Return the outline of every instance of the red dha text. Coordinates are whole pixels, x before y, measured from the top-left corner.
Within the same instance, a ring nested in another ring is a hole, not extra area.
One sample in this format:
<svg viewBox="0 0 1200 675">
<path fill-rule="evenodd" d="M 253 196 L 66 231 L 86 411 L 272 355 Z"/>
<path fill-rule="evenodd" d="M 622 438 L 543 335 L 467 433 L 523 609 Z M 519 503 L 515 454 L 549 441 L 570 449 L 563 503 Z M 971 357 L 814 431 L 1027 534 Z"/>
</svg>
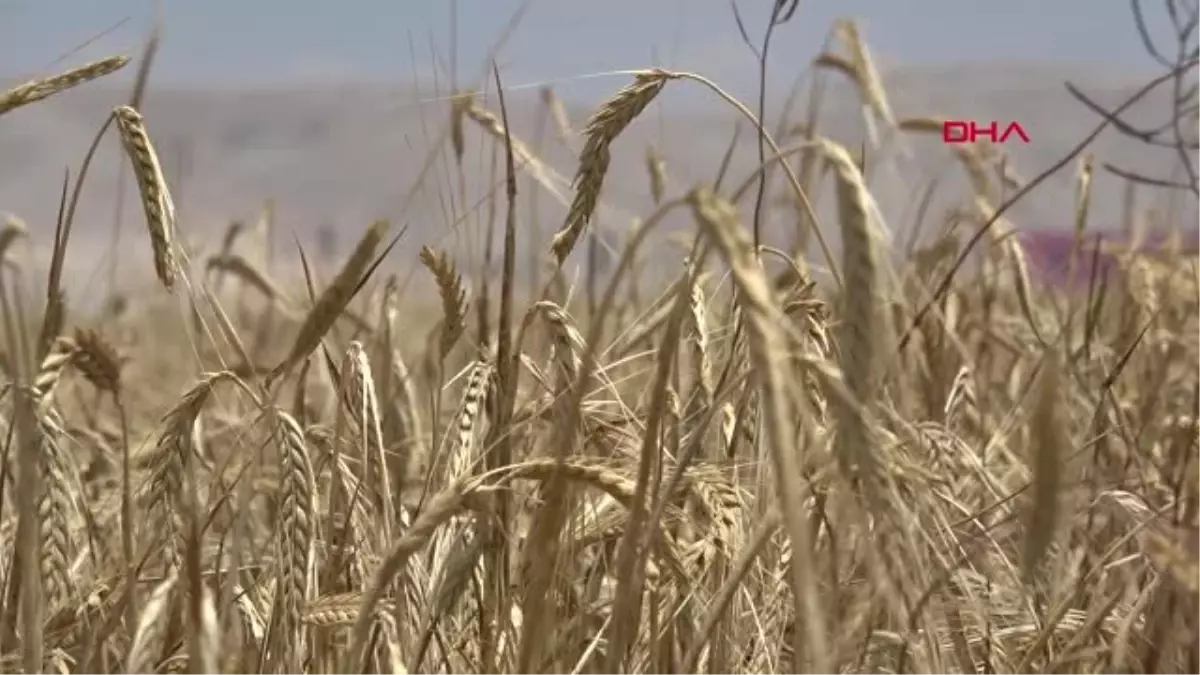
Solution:
<svg viewBox="0 0 1200 675">
<path fill-rule="evenodd" d="M 999 122 L 994 121 L 984 124 L 971 120 L 948 120 L 943 123 L 943 141 L 948 144 L 967 143 L 974 143 L 981 137 L 986 138 L 993 143 L 1005 143 L 1015 135 L 1024 143 L 1030 143 L 1030 137 L 1018 122 L 1010 122 L 1005 125 Z"/>
</svg>

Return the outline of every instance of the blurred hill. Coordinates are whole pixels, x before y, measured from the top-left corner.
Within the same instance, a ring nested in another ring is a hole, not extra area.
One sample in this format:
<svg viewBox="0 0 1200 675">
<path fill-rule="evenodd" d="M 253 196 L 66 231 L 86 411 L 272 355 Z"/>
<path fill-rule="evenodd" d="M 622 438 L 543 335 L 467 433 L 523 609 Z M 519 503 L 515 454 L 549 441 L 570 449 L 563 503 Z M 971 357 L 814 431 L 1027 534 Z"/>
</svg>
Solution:
<svg viewBox="0 0 1200 675">
<path fill-rule="evenodd" d="M 203 241 L 218 237 L 231 219 L 254 219 L 266 198 L 274 200 L 280 232 L 274 245 L 293 251 L 292 235 L 312 248 L 320 228 L 331 228 L 344 249 L 372 217 L 391 217 L 411 226 L 399 250 L 410 253 L 423 244 L 464 245 L 477 240 L 486 207 L 477 203 L 496 176 L 491 169 L 491 144 L 477 127 L 468 122 L 465 166 L 469 204 L 458 204 L 456 169 L 448 153 L 430 169 L 422 186 L 404 203 L 449 121 L 449 104 L 432 93 L 361 86 L 261 90 L 176 88 L 153 81 L 143 109 L 174 189 L 184 235 Z M 996 63 L 933 68 L 902 68 L 883 73 L 896 116 L 927 115 L 1020 122 L 1033 139 L 1027 146 L 1012 141 L 1005 146 L 1019 175 L 1029 179 L 1065 155 L 1100 120 L 1066 92 L 1064 82 L 1071 81 L 1103 105 L 1114 106 L 1140 86 L 1144 78 L 1081 66 Z M 74 173 L 107 111 L 127 99 L 127 91 L 100 81 L 5 115 L 0 124 L 0 209 L 24 217 L 42 245 L 50 242 L 64 171 Z M 623 228 L 651 205 L 643 160 L 649 143 L 662 152 L 674 190 L 712 179 L 733 133 L 736 114 L 690 83 L 673 83 L 615 145 L 604 199 L 612 208 L 603 212 L 602 228 Z M 917 201 L 930 181 L 938 180 L 932 214 L 969 196 L 962 173 L 939 138 L 907 137 L 911 158 L 901 171 L 874 171 L 871 186 L 894 232 L 910 229 Z M 128 170 L 114 134 L 109 134 L 87 178 L 75 232 L 76 241 L 103 255 L 108 249 L 116 211 L 118 172 Z M 1071 221 L 1073 164 L 1056 174 L 1013 213 L 1013 220 L 1024 229 L 1061 228 Z M 838 75 L 830 74 L 820 124 L 823 133 L 857 150 L 864 135 L 857 96 Z M 1109 131 L 1092 147 L 1098 161 L 1165 176 L 1178 160 L 1168 152 L 1149 149 Z M 537 90 L 523 89 L 506 95 L 514 132 L 535 148 L 542 109 Z M 1097 228 L 1119 227 L 1122 181 L 1097 170 L 1092 223 Z M 546 121 L 540 153 L 568 181 L 575 169 L 570 150 L 554 139 L 553 122 Z M 730 176 L 739 183 L 757 163 L 753 133 L 743 124 Z M 126 180 L 121 241 L 140 241 L 142 224 L 132 180 Z M 1166 86 L 1127 116 L 1132 123 L 1161 124 L 1169 94 Z M 543 193 L 538 199 L 542 231 L 556 228 L 566 210 Z M 598 100 L 569 100 L 570 118 L 577 132 Z M 530 228 L 531 183 L 522 182 L 522 226 Z M 778 244 L 786 244 L 787 214 L 782 212 L 771 223 Z M 1164 203 L 1161 189 L 1142 188 L 1141 204 Z M 134 266 L 149 269 L 149 254 L 134 246 Z M 1182 223 L 1195 223 L 1194 202 L 1179 217 Z M 473 208 L 466 225 L 452 226 L 454 218 Z M 785 92 L 775 91 L 773 110 L 779 111 Z M 818 208 L 828 215 L 832 200 L 821 198 Z M 804 112 L 803 100 L 793 109 L 796 122 Z M 74 265 L 94 266 L 95 260 L 74 260 Z M 610 89 L 615 92 L 625 81 L 617 76 Z"/>
</svg>

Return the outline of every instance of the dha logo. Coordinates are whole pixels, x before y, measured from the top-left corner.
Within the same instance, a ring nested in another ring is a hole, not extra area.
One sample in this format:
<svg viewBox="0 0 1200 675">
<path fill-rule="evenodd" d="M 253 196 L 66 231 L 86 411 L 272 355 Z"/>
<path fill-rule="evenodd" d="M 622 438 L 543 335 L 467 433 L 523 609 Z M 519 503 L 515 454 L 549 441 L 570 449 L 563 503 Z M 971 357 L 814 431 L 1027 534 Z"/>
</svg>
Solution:
<svg viewBox="0 0 1200 675">
<path fill-rule="evenodd" d="M 973 120 L 946 120 L 943 124 L 942 134 L 944 142 L 948 144 L 973 143 L 981 137 L 985 137 L 993 143 L 1005 144 L 1014 133 L 1025 144 L 1030 143 L 1030 137 L 1018 122 L 1009 122 L 1002 130 L 1001 122 L 993 121 L 983 125 Z"/>
</svg>

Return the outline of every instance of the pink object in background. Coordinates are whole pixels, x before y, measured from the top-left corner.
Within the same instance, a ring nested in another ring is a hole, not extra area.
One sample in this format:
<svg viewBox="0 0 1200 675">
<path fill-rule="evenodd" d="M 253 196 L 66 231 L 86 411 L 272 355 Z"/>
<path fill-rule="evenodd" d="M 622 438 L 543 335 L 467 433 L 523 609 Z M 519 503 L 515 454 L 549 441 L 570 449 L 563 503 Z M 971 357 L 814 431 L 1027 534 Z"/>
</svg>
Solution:
<svg viewBox="0 0 1200 675">
<path fill-rule="evenodd" d="M 1032 274 L 1045 283 L 1058 286 L 1068 283 L 1068 268 L 1075 235 L 1070 230 L 1031 230 L 1022 232 L 1019 236 L 1028 256 Z M 1127 243 L 1121 233 L 1109 232 L 1084 232 L 1084 240 L 1079 253 L 1076 283 L 1086 286 L 1093 273 L 1093 262 L 1097 265 L 1096 278 L 1102 278 L 1112 270 L 1116 263 L 1116 250 L 1121 250 Z M 1200 231 L 1191 230 L 1179 234 L 1182 254 L 1195 256 L 1200 253 Z M 1138 249 L 1144 252 L 1164 251 L 1169 241 L 1168 233 L 1155 232 L 1149 234 Z M 1098 239 L 1100 248 L 1097 255 L 1096 251 Z"/>
</svg>

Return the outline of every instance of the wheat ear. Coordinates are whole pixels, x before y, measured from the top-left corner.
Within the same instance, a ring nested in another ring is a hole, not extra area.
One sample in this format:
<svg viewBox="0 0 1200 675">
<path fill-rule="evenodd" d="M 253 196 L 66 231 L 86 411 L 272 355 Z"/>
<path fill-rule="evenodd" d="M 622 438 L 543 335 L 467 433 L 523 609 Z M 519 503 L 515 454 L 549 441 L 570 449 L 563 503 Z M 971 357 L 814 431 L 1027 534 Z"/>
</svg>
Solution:
<svg viewBox="0 0 1200 675">
<path fill-rule="evenodd" d="M 267 374 L 267 382 L 272 382 L 308 356 L 318 346 L 325 335 L 345 310 L 368 272 L 388 228 L 387 222 L 380 220 L 372 224 L 366 231 L 336 277 L 318 298 L 301 325 L 299 333 L 288 355 Z"/>
<path fill-rule="evenodd" d="M 175 209 L 158 156 L 147 132 L 143 116 L 131 106 L 118 106 L 113 113 L 126 153 L 129 158 L 138 185 L 153 250 L 155 270 L 160 281 L 168 291 L 173 289 L 177 273 L 173 245 L 173 235 L 175 224 Z"/>
<path fill-rule="evenodd" d="M 846 385 L 858 405 L 839 405 L 838 456 L 844 469 L 858 480 L 875 476 L 876 464 L 872 450 L 870 422 L 863 414 L 877 394 L 879 348 L 879 339 L 883 328 L 878 303 L 880 288 L 878 251 L 869 222 L 868 193 L 858 168 L 844 148 L 830 141 L 823 141 L 822 147 L 835 172 L 839 218 L 843 243 L 843 271 L 846 283 L 843 295 L 844 309 L 839 343 L 841 363 Z"/>
<path fill-rule="evenodd" d="M 420 260 L 433 276 L 437 285 L 443 310 L 443 320 L 440 341 L 440 351 L 442 359 L 447 356 L 465 331 L 465 321 L 468 309 L 467 294 L 463 284 L 461 275 L 445 254 L 435 251 L 427 246 L 423 246 L 420 252 Z"/>
<path fill-rule="evenodd" d="M 113 73 L 127 64 L 130 59 L 125 56 L 115 56 L 87 64 L 52 77 L 30 81 L 0 94 L 0 115 L 22 106 L 30 104 L 89 81 Z"/>
<path fill-rule="evenodd" d="M 552 250 L 560 265 L 570 253 L 594 214 L 610 160 L 610 145 L 623 131 L 656 97 L 670 78 L 670 74 L 660 69 L 636 73 L 634 83 L 624 88 L 600 106 L 590 119 L 585 129 L 586 140 L 575 179 L 576 194 L 563 226 L 553 239 Z"/>
</svg>

